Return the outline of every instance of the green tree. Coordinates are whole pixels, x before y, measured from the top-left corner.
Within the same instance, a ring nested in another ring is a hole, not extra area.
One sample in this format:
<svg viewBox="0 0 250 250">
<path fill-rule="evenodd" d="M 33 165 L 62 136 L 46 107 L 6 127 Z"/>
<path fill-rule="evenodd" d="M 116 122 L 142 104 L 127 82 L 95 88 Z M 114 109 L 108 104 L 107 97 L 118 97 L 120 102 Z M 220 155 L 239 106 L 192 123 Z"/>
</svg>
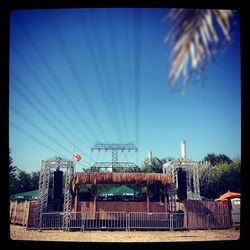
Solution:
<svg viewBox="0 0 250 250">
<path fill-rule="evenodd" d="M 207 162 L 201 162 L 199 166 L 200 187 L 200 192 L 201 196 L 211 199 L 212 199 L 216 198 L 217 192 L 217 182 L 215 172 L 215 166 L 212 165 Z"/>
<path fill-rule="evenodd" d="M 143 172 L 149 172 L 158 173 L 162 173 L 163 164 L 174 159 L 173 157 L 167 157 L 160 160 L 159 158 L 155 157 L 153 157 L 151 161 L 147 158 L 144 161 L 142 165 L 141 170 Z"/>
<path fill-rule="evenodd" d="M 230 163 L 224 162 L 226 163 L 219 163 L 214 166 L 208 162 L 201 162 L 199 166 L 200 185 L 200 189 L 201 195 L 207 198 L 214 199 L 218 198 L 222 194 L 228 191 L 228 190 L 236 192 L 240 192 L 240 175 L 241 161 L 238 159 Z"/>
<path fill-rule="evenodd" d="M 206 158 L 205 156 L 203 160 L 204 162 L 208 162 L 213 166 L 214 166 L 218 164 L 227 163 L 229 164 L 233 162 L 229 157 L 224 154 L 219 154 L 217 155 L 213 153 L 211 154 L 207 154 Z"/>
<path fill-rule="evenodd" d="M 225 163 L 217 165 L 215 170 L 215 174 L 217 181 L 217 194 L 218 196 L 228 191 L 239 192 L 240 192 L 240 177 L 241 173 L 240 170 L 241 166 L 241 162 L 240 161 L 236 161 L 234 162 L 229 164 Z"/>
<path fill-rule="evenodd" d="M 30 174 L 31 182 L 31 190 L 37 190 L 39 187 L 39 181 L 40 175 L 40 171 L 36 171 L 38 172 L 33 172 Z"/>
<path fill-rule="evenodd" d="M 31 185 L 31 178 L 30 174 L 29 174 L 24 171 L 20 171 L 18 175 L 19 182 L 20 184 L 20 188 L 19 192 L 27 192 L 32 190 Z"/>
</svg>

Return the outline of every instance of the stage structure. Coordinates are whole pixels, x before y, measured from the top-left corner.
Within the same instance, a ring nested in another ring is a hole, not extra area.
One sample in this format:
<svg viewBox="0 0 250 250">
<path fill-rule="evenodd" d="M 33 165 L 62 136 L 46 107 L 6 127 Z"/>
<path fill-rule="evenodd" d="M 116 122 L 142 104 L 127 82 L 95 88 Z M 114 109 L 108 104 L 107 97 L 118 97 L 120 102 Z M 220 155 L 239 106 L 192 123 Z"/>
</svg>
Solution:
<svg viewBox="0 0 250 250">
<path fill-rule="evenodd" d="M 200 193 L 199 177 L 198 170 L 198 162 L 186 159 L 186 142 L 182 140 L 181 147 L 181 158 L 168 162 L 163 165 L 163 173 L 170 174 L 171 174 L 172 178 L 172 184 L 171 188 L 172 192 L 175 197 L 179 195 L 181 200 L 201 200 Z"/>
<path fill-rule="evenodd" d="M 71 212 L 71 208 L 72 198 L 70 192 L 70 183 L 74 175 L 74 165 L 73 161 L 67 160 L 60 157 L 54 157 L 49 159 L 45 160 L 42 161 L 40 177 L 39 182 L 39 195 L 38 199 L 37 218 L 37 222 L 38 228 L 40 228 L 41 230 L 42 224 L 42 217 L 43 213 L 46 213 L 48 209 L 49 187 L 50 173 L 52 169 L 57 170 L 55 171 L 60 171 L 60 169 L 65 169 L 64 195 L 63 208 L 63 228 L 67 228 L 69 221 L 69 213 Z"/>
<path fill-rule="evenodd" d="M 95 163 L 91 168 L 91 172 L 98 171 L 103 171 L 101 170 L 112 172 L 119 172 L 129 168 L 135 168 L 137 167 L 135 163 L 133 162 L 119 162 L 118 159 L 118 152 L 128 152 L 132 151 L 137 152 L 137 147 L 132 143 L 122 144 L 114 143 L 108 144 L 110 143 L 101 143 L 97 142 L 91 149 L 91 152 L 95 151 L 95 150 L 99 152 L 102 151 L 111 151 L 112 155 L 112 160 L 109 162 L 95 162 Z"/>
</svg>

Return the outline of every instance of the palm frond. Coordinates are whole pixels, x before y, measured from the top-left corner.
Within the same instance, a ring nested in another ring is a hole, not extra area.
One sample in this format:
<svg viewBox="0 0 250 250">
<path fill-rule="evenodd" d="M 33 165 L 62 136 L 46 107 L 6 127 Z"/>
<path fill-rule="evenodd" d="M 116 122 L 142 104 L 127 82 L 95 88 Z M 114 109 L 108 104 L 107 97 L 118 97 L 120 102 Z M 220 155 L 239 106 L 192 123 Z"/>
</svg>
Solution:
<svg viewBox="0 0 250 250">
<path fill-rule="evenodd" d="M 206 61 L 207 59 L 211 59 L 222 40 L 231 41 L 230 30 L 230 18 L 233 14 L 233 10 L 224 10 L 182 9 L 172 9 L 167 17 L 169 19 L 174 23 L 173 27 L 164 41 L 169 43 L 173 47 L 173 51 L 171 69 L 169 75 L 169 81 L 171 85 L 175 85 L 178 78 L 183 74 L 184 82 L 184 86 L 188 83 L 192 73 L 194 72 L 198 73 L 204 70 Z"/>
</svg>

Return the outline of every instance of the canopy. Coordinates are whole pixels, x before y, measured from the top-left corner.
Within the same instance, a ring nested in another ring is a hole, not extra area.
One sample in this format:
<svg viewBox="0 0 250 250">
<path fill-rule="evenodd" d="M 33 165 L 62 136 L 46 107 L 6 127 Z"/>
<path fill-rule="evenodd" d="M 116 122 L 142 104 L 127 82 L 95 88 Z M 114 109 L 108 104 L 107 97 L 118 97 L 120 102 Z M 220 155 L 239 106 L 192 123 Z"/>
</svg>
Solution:
<svg viewBox="0 0 250 250">
<path fill-rule="evenodd" d="M 11 195 L 10 198 L 12 200 L 27 200 L 38 199 L 38 190 L 32 190 L 32 191 L 20 193 Z"/>
<path fill-rule="evenodd" d="M 122 186 L 116 187 L 114 187 L 106 191 L 101 192 L 99 195 L 102 196 L 109 195 L 107 196 L 118 195 L 134 195 L 134 194 L 134 190 L 131 188 L 127 186 L 123 185 Z M 137 195 L 138 193 L 138 191 L 135 192 Z"/>
<path fill-rule="evenodd" d="M 33 190 L 31 191 L 25 192 L 11 195 L 10 198 L 10 200 L 33 200 L 38 199 L 39 194 L 39 190 Z M 53 189 L 51 188 L 49 188 L 48 193 L 49 191 L 49 196 L 52 196 L 52 193 Z M 65 190 L 63 187 L 62 189 L 63 195 Z"/>
<path fill-rule="evenodd" d="M 229 191 L 225 193 L 218 198 L 219 201 L 223 201 L 227 199 L 240 198 L 241 196 L 241 194 L 236 192 L 231 192 Z"/>
</svg>

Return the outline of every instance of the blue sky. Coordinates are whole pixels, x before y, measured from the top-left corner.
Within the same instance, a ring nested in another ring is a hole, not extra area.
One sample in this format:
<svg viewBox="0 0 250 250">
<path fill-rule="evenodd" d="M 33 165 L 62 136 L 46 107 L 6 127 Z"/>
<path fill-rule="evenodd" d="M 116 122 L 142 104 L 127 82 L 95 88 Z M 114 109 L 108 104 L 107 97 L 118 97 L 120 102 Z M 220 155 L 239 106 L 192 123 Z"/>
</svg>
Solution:
<svg viewBox="0 0 250 250">
<path fill-rule="evenodd" d="M 200 160 L 209 153 L 221 153 L 233 158 L 241 155 L 241 112 L 240 45 L 239 30 L 235 31 L 232 44 L 216 55 L 215 62 L 209 62 L 201 80 L 195 83 L 191 82 L 185 93 L 181 94 L 178 88 L 173 89 L 167 84 L 171 48 L 163 42 L 171 24 L 162 21 L 169 9 L 117 9 L 72 9 L 50 10 L 20 10 L 11 13 L 10 45 L 10 127 L 9 140 L 12 157 L 15 165 L 28 172 L 40 170 L 42 160 L 59 155 L 71 159 L 73 148 L 75 153 L 81 153 L 83 160 L 76 167 L 77 172 L 95 161 L 111 161 L 111 153 L 90 152 L 96 142 L 109 143 L 125 143 L 134 142 L 138 148 L 137 156 L 134 152 L 119 154 L 119 161 L 136 161 L 140 166 L 150 149 L 158 159 L 167 156 L 180 157 L 180 143 L 183 138 L 187 143 L 187 157 L 194 160 Z M 182 86 L 181 79 L 176 86 Z"/>
</svg>

